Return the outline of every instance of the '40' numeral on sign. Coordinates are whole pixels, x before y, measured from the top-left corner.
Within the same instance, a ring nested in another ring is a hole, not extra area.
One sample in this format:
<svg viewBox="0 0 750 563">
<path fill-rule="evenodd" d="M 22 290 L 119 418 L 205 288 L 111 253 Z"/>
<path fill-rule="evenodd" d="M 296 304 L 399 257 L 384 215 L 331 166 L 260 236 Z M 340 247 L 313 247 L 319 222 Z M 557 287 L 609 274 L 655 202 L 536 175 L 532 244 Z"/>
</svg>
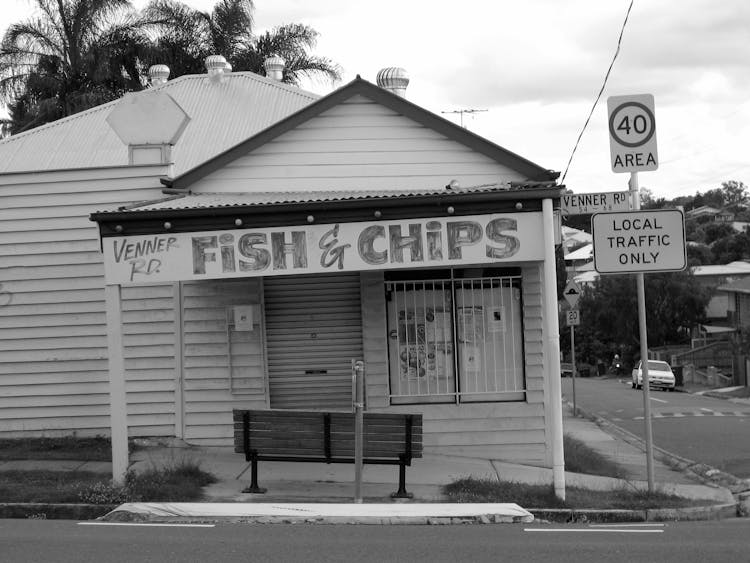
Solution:
<svg viewBox="0 0 750 563">
<path fill-rule="evenodd" d="M 624 131 L 628 136 L 631 132 L 632 128 L 636 134 L 642 134 L 646 132 L 649 126 L 649 125 L 644 115 L 637 115 L 633 117 L 631 127 L 631 117 L 626 115 L 623 118 L 618 125 L 616 129 L 619 131 Z"/>
</svg>

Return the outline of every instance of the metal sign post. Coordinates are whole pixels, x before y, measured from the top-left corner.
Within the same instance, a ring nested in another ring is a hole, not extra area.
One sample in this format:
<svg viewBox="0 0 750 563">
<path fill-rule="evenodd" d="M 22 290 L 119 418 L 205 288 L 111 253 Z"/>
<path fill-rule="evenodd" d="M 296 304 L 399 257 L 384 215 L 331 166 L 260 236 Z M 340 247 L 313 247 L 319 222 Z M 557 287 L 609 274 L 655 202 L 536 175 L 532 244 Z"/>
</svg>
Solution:
<svg viewBox="0 0 750 563">
<path fill-rule="evenodd" d="M 352 361 L 353 393 L 354 429 L 355 478 L 355 482 L 354 503 L 363 503 L 362 492 L 363 450 L 363 420 L 364 398 L 364 361 Z"/>
<path fill-rule="evenodd" d="M 576 307 L 580 298 L 581 292 L 580 286 L 572 279 L 567 283 L 563 293 L 564 297 L 569 304 L 571 308 L 567 313 L 566 318 L 571 330 L 571 377 L 573 401 L 573 416 L 577 416 L 576 391 L 575 384 L 576 372 L 575 345 L 575 328 L 580 322 L 580 315 Z"/>
<path fill-rule="evenodd" d="M 573 407 L 573 416 L 577 417 L 576 391 L 575 383 L 576 373 L 575 345 L 574 343 L 575 335 L 575 325 L 570 325 L 571 333 L 571 381 L 572 385 Z"/>
<path fill-rule="evenodd" d="M 640 351 L 642 371 L 642 381 L 644 408 L 644 412 L 648 490 L 650 494 L 654 492 L 654 476 L 652 431 L 650 401 L 650 387 L 648 373 L 648 348 L 646 319 L 644 273 L 638 272 L 636 276 L 638 308 Z M 638 172 L 631 172 L 630 187 L 633 199 L 633 206 L 635 210 L 640 210 L 640 200 L 638 190 Z"/>
</svg>

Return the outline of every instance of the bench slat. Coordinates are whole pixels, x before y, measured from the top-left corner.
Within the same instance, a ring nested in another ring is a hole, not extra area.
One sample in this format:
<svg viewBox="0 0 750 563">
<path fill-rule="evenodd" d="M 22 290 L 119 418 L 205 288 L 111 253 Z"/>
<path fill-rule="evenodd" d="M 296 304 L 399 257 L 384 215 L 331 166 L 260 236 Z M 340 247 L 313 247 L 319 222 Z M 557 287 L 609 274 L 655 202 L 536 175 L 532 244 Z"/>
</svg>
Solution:
<svg viewBox="0 0 750 563">
<path fill-rule="evenodd" d="M 250 446 L 259 456 L 268 455 L 295 457 L 310 457 L 325 458 L 325 444 L 324 421 L 326 413 L 321 411 L 296 411 L 266 410 L 260 411 L 237 409 L 233 410 L 235 452 L 244 453 L 244 412 L 249 414 Z M 422 416 L 397 413 L 365 413 L 363 417 L 363 454 L 365 458 L 397 458 L 406 452 L 406 435 L 407 417 L 411 415 L 411 457 L 422 457 Z M 330 454 L 333 459 L 354 458 L 354 412 L 330 412 Z"/>
</svg>

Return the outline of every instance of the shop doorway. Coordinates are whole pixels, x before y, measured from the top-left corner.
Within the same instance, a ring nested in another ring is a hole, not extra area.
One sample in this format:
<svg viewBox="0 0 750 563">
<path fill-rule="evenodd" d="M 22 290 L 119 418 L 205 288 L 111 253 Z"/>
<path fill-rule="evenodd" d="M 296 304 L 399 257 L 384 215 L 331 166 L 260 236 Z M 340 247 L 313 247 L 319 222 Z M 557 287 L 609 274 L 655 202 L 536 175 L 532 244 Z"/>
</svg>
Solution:
<svg viewBox="0 0 750 563">
<path fill-rule="evenodd" d="M 270 404 L 271 408 L 290 409 L 317 409 L 350 410 L 352 405 L 351 360 L 363 358 L 360 285 L 360 276 L 356 272 L 327 275 L 279 276 L 264 279 L 264 295 L 266 330 L 266 359 L 268 371 Z"/>
</svg>

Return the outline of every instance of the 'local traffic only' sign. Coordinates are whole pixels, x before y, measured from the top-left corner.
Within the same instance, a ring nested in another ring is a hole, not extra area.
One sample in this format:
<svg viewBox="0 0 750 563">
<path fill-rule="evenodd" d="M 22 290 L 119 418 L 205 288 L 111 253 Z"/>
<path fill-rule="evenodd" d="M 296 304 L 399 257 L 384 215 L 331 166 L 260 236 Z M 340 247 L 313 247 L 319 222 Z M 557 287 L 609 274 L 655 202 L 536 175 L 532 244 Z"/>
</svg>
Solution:
<svg viewBox="0 0 750 563">
<path fill-rule="evenodd" d="M 655 210 L 606 213 L 592 215 L 592 235 L 594 247 L 594 266 L 598 273 L 636 273 L 677 271 L 684 270 L 687 264 L 684 222 L 684 216 L 681 210 L 662 210 Z"/>
<path fill-rule="evenodd" d="M 649 94 L 628 96 L 615 96 L 609 97 L 607 102 L 610 139 L 611 164 L 613 172 L 618 173 L 628 172 L 651 171 L 658 169 L 658 160 L 653 96 Z"/>
</svg>

